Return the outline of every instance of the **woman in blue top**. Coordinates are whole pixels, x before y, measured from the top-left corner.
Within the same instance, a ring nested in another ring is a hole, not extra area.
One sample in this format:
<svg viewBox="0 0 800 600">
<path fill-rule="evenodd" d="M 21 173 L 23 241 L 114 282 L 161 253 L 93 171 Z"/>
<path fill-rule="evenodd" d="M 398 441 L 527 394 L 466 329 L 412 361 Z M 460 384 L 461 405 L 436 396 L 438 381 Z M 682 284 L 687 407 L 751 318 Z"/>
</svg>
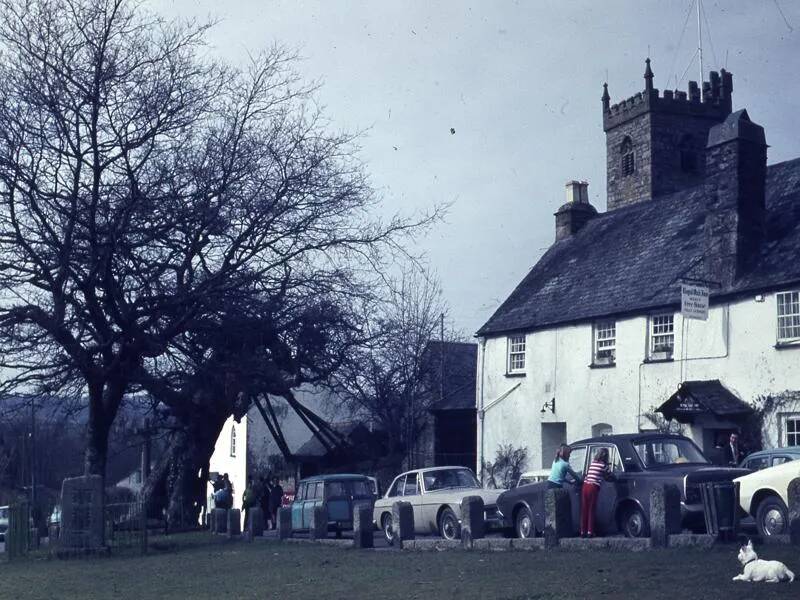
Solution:
<svg viewBox="0 0 800 600">
<path fill-rule="evenodd" d="M 557 488 L 562 488 L 568 474 L 571 478 L 573 483 L 580 483 L 580 476 L 576 474 L 569 464 L 569 457 L 571 453 L 571 449 L 567 444 L 562 444 L 557 451 L 555 459 L 552 465 L 551 473 L 548 482 L 548 489 Z"/>
</svg>

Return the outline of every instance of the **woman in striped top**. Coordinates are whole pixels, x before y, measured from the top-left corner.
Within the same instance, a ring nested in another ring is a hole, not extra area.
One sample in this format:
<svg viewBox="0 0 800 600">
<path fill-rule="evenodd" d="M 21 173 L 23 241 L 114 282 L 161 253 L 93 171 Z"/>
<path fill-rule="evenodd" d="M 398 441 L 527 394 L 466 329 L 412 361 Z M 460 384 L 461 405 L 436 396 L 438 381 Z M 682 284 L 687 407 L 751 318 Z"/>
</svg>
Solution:
<svg viewBox="0 0 800 600">
<path fill-rule="evenodd" d="M 581 508 L 580 531 L 581 537 L 594 537 L 596 504 L 600 488 L 604 480 L 613 480 L 614 477 L 609 468 L 609 453 L 607 448 L 600 448 L 592 461 L 585 476 L 581 492 Z"/>
</svg>

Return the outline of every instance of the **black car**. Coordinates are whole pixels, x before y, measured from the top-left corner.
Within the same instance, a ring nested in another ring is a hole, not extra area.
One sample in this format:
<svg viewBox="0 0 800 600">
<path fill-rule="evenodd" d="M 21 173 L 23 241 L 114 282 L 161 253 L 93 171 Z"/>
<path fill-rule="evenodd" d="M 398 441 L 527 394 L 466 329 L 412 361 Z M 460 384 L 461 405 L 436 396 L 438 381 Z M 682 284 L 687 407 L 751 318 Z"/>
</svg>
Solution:
<svg viewBox="0 0 800 600">
<path fill-rule="evenodd" d="M 608 435 L 581 440 L 571 444 L 572 452 L 569 462 L 575 472 L 583 475 L 589 463 L 600 448 L 607 448 L 615 480 L 604 483 L 598 497 L 596 518 L 598 532 L 605 535 L 622 532 L 629 537 L 643 537 L 649 535 L 649 509 L 651 488 L 657 484 L 676 484 L 681 492 L 681 508 L 684 528 L 698 529 L 704 525 L 702 502 L 698 483 L 713 481 L 730 481 L 749 472 L 745 469 L 712 466 L 694 442 L 684 436 L 652 432 L 648 433 Z M 548 486 L 546 481 L 521 486 L 503 493 L 497 500 L 497 506 L 503 516 L 506 527 L 513 530 L 515 537 L 532 537 L 544 531 L 544 496 Z M 578 485 L 566 484 L 565 488 L 570 492 L 573 528 L 577 531 L 580 508 L 580 490 Z"/>
</svg>

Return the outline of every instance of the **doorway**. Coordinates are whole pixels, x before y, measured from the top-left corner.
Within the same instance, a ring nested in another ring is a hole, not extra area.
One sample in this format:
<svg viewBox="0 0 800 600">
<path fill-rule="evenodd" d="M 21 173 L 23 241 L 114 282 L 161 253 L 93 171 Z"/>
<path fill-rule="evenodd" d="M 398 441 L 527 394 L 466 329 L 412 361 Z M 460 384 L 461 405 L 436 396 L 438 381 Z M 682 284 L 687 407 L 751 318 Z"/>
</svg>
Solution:
<svg viewBox="0 0 800 600">
<path fill-rule="evenodd" d="M 542 468 L 550 468 L 556 453 L 560 445 L 566 443 L 566 422 L 555 422 L 551 423 L 542 423 L 541 428 L 542 456 Z"/>
</svg>

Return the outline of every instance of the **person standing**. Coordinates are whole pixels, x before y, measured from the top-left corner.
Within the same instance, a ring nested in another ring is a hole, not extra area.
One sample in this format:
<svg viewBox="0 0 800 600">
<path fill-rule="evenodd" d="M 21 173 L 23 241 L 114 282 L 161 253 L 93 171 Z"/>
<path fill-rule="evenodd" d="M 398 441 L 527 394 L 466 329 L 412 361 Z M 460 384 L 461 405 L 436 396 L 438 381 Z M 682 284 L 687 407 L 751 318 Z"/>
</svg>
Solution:
<svg viewBox="0 0 800 600">
<path fill-rule="evenodd" d="M 738 434 L 734 432 L 730 434 L 727 446 L 724 449 L 724 455 L 725 461 L 728 466 L 738 466 L 744 456 L 739 444 Z"/>
<path fill-rule="evenodd" d="M 551 473 L 548 480 L 548 489 L 558 489 L 562 488 L 567 479 L 568 474 L 574 484 L 578 484 L 581 480 L 580 476 L 572 469 L 569 463 L 569 458 L 572 450 L 571 447 L 562 443 L 557 452 L 551 468 Z"/>
<path fill-rule="evenodd" d="M 595 456 L 588 469 L 582 486 L 581 493 L 580 537 L 595 537 L 595 523 L 597 499 L 604 480 L 613 480 L 614 477 L 609 468 L 609 453 L 607 448 L 601 448 Z"/>
<path fill-rule="evenodd" d="M 271 487 L 269 484 L 269 480 L 266 476 L 262 476 L 260 480 L 258 503 L 264 516 L 265 529 L 271 529 L 272 516 L 270 510 L 270 499 Z"/>
<path fill-rule="evenodd" d="M 244 514 L 245 531 L 246 530 L 250 529 L 250 522 L 249 518 L 250 514 L 250 509 L 256 505 L 256 491 L 253 478 L 249 478 L 242 499 L 242 507 Z"/>
<path fill-rule="evenodd" d="M 275 477 L 271 488 L 269 498 L 270 498 L 269 503 L 270 513 L 272 521 L 272 529 L 276 529 L 278 520 L 278 512 L 282 505 L 283 493 L 283 489 L 280 484 L 279 479 Z"/>
</svg>

